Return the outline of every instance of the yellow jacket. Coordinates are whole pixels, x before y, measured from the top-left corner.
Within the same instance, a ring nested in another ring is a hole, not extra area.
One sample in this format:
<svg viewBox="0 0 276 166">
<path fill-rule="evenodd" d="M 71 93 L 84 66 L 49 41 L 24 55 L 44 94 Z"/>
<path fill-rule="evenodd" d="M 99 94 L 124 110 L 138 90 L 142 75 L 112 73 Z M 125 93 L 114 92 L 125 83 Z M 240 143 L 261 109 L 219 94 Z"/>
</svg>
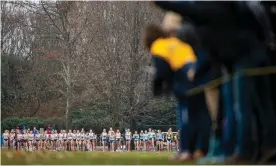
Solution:
<svg viewBox="0 0 276 166">
<path fill-rule="evenodd" d="M 169 37 L 171 38 L 160 38 L 154 41 L 151 47 L 150 53 L 154 56 L 158 57 L 165 60 L 170 66 L 172 70 L 176 71 L 184 66 L 189 63 L 195 63 L 197 60 L 196 56 L 192 48 L 189 44 L 183 42 L 177 38 L 173 37 Z"/>
</svg>

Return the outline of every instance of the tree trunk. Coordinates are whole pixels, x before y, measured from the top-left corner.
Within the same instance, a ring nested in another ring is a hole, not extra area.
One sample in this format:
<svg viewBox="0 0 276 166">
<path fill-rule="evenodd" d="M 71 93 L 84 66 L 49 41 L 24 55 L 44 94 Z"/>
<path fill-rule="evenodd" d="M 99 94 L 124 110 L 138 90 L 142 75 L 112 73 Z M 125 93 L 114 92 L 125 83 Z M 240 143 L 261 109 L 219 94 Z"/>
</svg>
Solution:
<svg viewBox="0 0 276 166">
<path fill-rule="evenodd" d="M 69 110 L 70 112 L 70 106 L 69 91 L 69 87 L 67 87 L 67 91 L 66 102 L 66 113 L 65 114 L 66 118 L 65 116 L 66 122 L 66 129 L 68 132 L 69 127 L 72 127 L 70 126 L 71 122 L 70 114 Z"/>
</svg>

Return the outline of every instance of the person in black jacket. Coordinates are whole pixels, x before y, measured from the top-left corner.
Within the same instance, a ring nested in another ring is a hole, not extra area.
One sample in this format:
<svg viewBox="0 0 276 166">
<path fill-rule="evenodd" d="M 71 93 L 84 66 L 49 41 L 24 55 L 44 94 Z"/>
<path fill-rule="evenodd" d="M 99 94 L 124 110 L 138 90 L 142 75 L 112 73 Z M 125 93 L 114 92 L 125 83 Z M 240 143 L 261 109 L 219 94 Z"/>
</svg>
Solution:
<svg viewBox="0 0 276 166">
<path fill-rule="evenodd" d="M 233 98 L 237 107 L 233 108 L 237 122 L 237 145 L 233 157 L 229 158 L 229 163 L 246 159 L 250 159 L 253 154 L 252 134 L 251 132 L 253 107 L 252 103 L 254 102 L 251 94 L 254 90 L 254 79 L 242 77 L 242 70 L 259 66 L 267 62 L 267 57 L 265 51 L 266 46 L 270 39 L 269 29 L 264 15 L 261 8 L 257 2 L 209 2 L 187 1 L 171 1 L 167 2 L 163 1 L 156 2 L 156 4 L 164 9 L 173 11 L 191 19 L 196 27 L 200 37 L 203 49 L 207 52 L 209 56 L 205 62 L 198 69 L 196 73 L 204 72 L 206 66 L 212 62 L 217 62 L 226 67 L 228 72 L 234 71 L 236 75 L 233 81 L 233 97 L 230 93 L 224 96 L 229 99 Z M 271 145 L 275 147 L 272 140 L 275 140 L 275 131 L 272 130 L 271 126 L 275 126 L 275 115 L 271 114 L 271 111 L 266 110 L 262 112 L 263 117 L 269 118 L 264 125 L 266 129 L 266 135 L 270 135 L 270 137 L 266 136 L 265 137 Z M 265 89 L 265 85 L 261 86 Z M 230 121 L 228 117 L 226 121 Z M 228 154 L 230 157 L 231 153 Z"/>
</svg>

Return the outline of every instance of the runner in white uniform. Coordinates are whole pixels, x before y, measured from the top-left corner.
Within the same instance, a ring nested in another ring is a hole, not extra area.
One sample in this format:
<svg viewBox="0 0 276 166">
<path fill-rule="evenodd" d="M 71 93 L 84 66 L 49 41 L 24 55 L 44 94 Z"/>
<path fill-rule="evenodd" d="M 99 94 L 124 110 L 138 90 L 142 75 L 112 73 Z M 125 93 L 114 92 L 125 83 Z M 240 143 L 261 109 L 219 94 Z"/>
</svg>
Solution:
<svg viewBox="0 0 276 166">
<path fill-rule="evenodd" d="M 65 151 L 67 150 L 69 146 L 68 143 L 68 135 L 66 131 L 67 130 L 63 130 L 63 147 Z"/>
<path fill-rule="evenodd" d="M 114 143 L 115 145 L 115 133 L 111 127 L 108 133 L 110 146 L 110 151 L 114 152 L 115 148 Z"/>
<path fill-rule="evenodd" d="M 58 151 L 60 151 L 64 149 L 64 145 L 63 147 L 64 143 L 64 137 L 63 139 L 64 135 L 63 130 L 60 130 L 60 133 L 58 133 L 58 144 L 57 142 L 58 146 Z"/>
<path fill-rule="evenodd" d="M 33 151 L 34 149 L 33 150 L 34 144 L 34 134 L 31 130 L 28 134 L 29 140 L 28 138 L 29 151 Z"/>
<path fill-rule="evenodd" d="M 93 133 L 92 136 L 92 147 L 93 151 L 96 151 L 97 138 L 97 134 L 93 132 L 91 133 Z M 92 130 L 91 129 L 91 131 L 92 131 Z"/>
<path fill-rule="evenodd" d="M 56 151 L 57 149 L 57 143 L 58 137 L 57 130 L 53 130 L 52 139 L 52 143 L 53 141 L 52 147 L 53 151 Z"/>
<path fill-rule="evenodd" d="M 15 147 L 15 131 L 13 130 L 11 130 L 10 139 L 10 145 L 13 150 Z"/>
<path fill-rule="evenodd" d="M 29 136 L 27 130 L 24 130 L 23 134 L 24 132 L 23 136 L 24 142 L 24 149 L 29 150 L 29 143 L 28 145 Z"/>
<path fill-rule="evenodd" d="M 35 146 L 37 150 L 40 150 L 41 148 L 41 134 L 38 132 L 35 136 Z"/>
<path fill-rule="evenodd" d="M 46 149 L 46 145 L 48 140 L 47 139 L 47 131 L 44 131 L 44 133 L 42 133 L 41 138 L 41 142 L 42 146 L 41 146 L 45 151 Z"/>
<path fill-rule="evenodd" d="M 126 145 L 127 151 L 130 151 L 131 149 L 130 145 L 131 139 L 131 134 L 130 129 L 127 129 L 125 135 L 126 141 Z"/>
<path fill-rule="evenodd" d="M 77 149 L 77 135 L 76 130 L 73 130 L 73 135 L 72 133 L 73 140 L 73 144 L 72 151 L 76 151 Z"/>
<path fill-rule="evenodd" d="M 20 130 L 17 130 L 17 137 L 16 135 L 17 143 L 17 148 L 21 150 L 22 148 L 23 138 L 23 134 L 21 134 Z"/>
<path fill-rule="evenodd" d="M 73 147 L 74 147 L 73 134 L 71 130 L 72 129 L 70 129 L 67 135 L 67 137 L 69 145 L 69 151 L 72 151 Z"/>
<path fill-rule="evenodd" d="M 90 151 L 91 144 L 90 141 L 89 132 L 86 132 L 85 135 L 85 151 Z"/>
<path fill-rule="evenodd" d="M 92 145 L 93 133 L 91 129 L 90 129 L 86 136 L 87 136 L 87 147 L 88 151 L 92 151 L 93 147 L 92 149 Z"/>
<path fill-rule="evenodd" d="M 108 137 L 106 130 L 107 129 L 103 129 L 103 131 L 101 135 L 102 143 L 103 147 L 103 151 L 105 151 L 105 147 L 107 142 L 107 135 Z"/>
<path fill-rule="evenodd" d="M 76 137 L 77 151 L 79 151 L 81 147 L 81 142 L 80 137 L 81 139 L 81 134 L 79 130 L 77 130 Z"/>
<path fill-rule="evenodd" d="M 47 149 L 50 144 L 51 146 L 52 141 L 51 140 L 51 134 L 48 134 L 46 130 L 46 145 L 45 143 Z"/>
<path fill-rule="evenodd" d="M 84 151 L 85 149 L 86 144 L 85 143 L 85 135 L 84 131 L 81 131 L 80 136 L 81 145 L 80 143 L 81 149 L 81 151 Z"/>
<path fill-rule="evenodd" d="M 115 135 L 116 137 L 116 151 L 121 151 L 121 134 L 118 128 Z"/>
</svg>

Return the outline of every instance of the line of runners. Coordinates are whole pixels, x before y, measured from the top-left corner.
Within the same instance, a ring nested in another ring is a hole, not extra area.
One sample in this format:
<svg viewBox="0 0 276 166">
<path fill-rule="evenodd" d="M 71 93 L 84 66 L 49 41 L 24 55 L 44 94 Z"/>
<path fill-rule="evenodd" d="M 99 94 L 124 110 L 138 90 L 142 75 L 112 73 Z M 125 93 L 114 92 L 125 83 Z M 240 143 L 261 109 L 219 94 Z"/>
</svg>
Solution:
<svg viewBox="0 0 276 166">
<path fill-rule="evenodd" d="M 174 150 L 178 150 L 178 132 L 172 132 L 171 127 L 167 132 L 163 132 L 160 130 L 155 131 L 150 128 L 148 130 L 135 131 L 132 135 L 130 129 L 126 129 L 126 131 L 123 135 L 118 128 L 115 132 L 111 127 L 108 132 L 104 128 L 102 133 L 98 135 L 91 130 L 87 131 L 81 130 L 69 130 L 68 132 L 65 130 L 60 130 L 60 133 L 56 130 L 47 130 L 43 132 L 38 131 L 34 127 L 34 130 L 26 129 L 27 130 L 12 129 L 11 131 L 7 130 L 2 134 L 3 140 L 3 148 L 22 150 L 28 151 L 41 150 L 64 151 L 129 151 L 133 150 L 138 151 L 164 151 L 162 150 L 172 151 L 174 146 Z M 130 146 L 132 141 L 134 143 L 134 147 Z"/>
</svg>

